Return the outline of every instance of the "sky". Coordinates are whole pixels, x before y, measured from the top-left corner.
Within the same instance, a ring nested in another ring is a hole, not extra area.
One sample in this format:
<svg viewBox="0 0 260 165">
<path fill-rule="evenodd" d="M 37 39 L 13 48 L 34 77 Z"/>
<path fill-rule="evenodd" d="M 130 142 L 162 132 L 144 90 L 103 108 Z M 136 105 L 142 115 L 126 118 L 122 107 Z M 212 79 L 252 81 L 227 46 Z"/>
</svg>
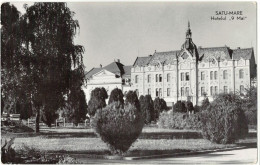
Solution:
<svg viewBox="0 0 260 165">
<path fill-rule="evenodd" d="M 241 48 L 248 48 L 253 47 L 256 55 L 256 4 L 252 2 L 68 2 L 68 7 L 75 12 L 74 19 L 78 19 L 80 26 L 80 30 L 75 39 L 75 44 L 83 45 L 85 49 L 83 57 L 84 63 L 87 71 L 94 67 L 99 67 L 101 63 L 104 67 L 118 58 L 125 65 L 132 65 L 138 56 L 147 56 L 155 52 L 176 50 L 180 50 L 181 46 L 185 40 L 185 35 L 189 20 L 192 33 L 193 42 L 198 46 L 207 47 L 220 47 L 226 45 L 232 49 Z M 237 20 L 236 15 L 233 20 L 229 20 L 230 14 L 226 20 L 219 21 L 211 20 L 212 16 L 217 17 L 215 11 L 242 11 L 242 17 L 247 17 L 243 20 Z M 24 12 L 23 6 L 24 2 L 11 3 L 17 7 L 19 11 Z"/>
</svg>

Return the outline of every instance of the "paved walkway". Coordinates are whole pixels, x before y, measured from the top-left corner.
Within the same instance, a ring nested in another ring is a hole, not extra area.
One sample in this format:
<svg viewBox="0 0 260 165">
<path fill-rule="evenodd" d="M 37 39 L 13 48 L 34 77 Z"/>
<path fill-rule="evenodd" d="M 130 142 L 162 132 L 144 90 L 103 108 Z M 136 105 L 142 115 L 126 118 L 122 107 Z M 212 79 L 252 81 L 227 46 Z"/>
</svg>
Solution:
<svg viewBox="0 0 260 165">
<path fill-rule="evenodd" d="M 114 160 L 96 159 L 92 159 L 84 158 L 84 155 L 77 155 L 77 159 L 85 164 L 138 164 L 208 164 L 206 165 L 213 164 L 255 164 L 257 160 L 257 149 L 255 148 L 245 148 L 247 149 L 233 150 L 231 151 L 217 152 L 205 154 L 201 154 L 188 156 L 184 156 L 168 158 L 153 159 L 135 160 Z"/>
</svg>

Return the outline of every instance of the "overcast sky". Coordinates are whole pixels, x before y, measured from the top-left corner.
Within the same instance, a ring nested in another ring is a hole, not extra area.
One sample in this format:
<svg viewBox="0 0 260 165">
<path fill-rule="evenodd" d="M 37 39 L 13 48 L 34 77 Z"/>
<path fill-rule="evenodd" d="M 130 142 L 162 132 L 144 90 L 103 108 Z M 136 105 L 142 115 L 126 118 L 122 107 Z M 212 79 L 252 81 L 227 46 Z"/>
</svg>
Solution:
<svg viewBox="0 0 260 165">
<path fill-rule="evenodd" d="M 75 43 L 85 46 L 84 61 L 87 71 L 94 67 L 99 67 L 100 63 L 104 66 L 114 61 L 114 59 L 120 59 L 124 65 L 132 65 L 137 56 L 147 56 L 157 50 L 157 52 L 162 51 L 179 50 L 185 39 L 185 33 L 187 29 L 188 19 L 190 22 L 193 41 L 197 46 L 208 47 L 218 47 L 226 45 L 231 48 L 235 48 L 239 47 L 244 48 L 254 47 L 256 53 L 256 4 L 249 2 L 201 2 L 197 3 L 193 2 L 105 2 L 81 2 L 73 3 L 69 2 L 68 7 L 76 13 L 74 18 L 78 20 L 80 25 L 80 32 L 75 39 Z M 236 15 L 233 21 L 228 20 L 224 21 L 212 21 L 210 16 L 216 16 L 214 11 L 242 11 L 245 20 L 236 20 Z M 22 7 L 24 3 L 20 2 L 15 4 L 20 12 L 24 12 Z"/>
</svg>

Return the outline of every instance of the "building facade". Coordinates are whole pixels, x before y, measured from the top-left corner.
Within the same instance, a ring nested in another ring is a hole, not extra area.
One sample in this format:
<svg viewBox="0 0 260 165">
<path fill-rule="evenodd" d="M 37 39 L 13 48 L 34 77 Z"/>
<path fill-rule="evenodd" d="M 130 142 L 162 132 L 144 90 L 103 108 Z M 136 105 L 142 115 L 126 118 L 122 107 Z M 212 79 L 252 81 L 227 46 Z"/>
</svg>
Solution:
<svg viewBox="0 0 260 165">
<path fill-rule="evenodd" d="M 130 79 L 131 67 L 133 66 L 125 66 L 118 60 L 117 60 L 104 67 L 100 66 L 99 68 L 93 68 L 88 72 L 87 72 L 85 76 L 86 80 L 86 84 L 83 89 L 85 91 L 86 99 L 87 103 L 90 99 L 91 91 L 98 87 L 104 87 L 106 90 L 109 97 L 111 92 L 111 91 L 116 88 L 122 89 L 123 93 L 129 91 L 130 89 L 130 83 L 131 77 Z"/>
<path fill-rule="evenodd" d="M 253 48 L 242 49 L 238 48 L 233 50 L 226 46 L 222 47 L 215 47 L 207 48 L 197 47 L 192 40 L 192 34 L 189 23 L 185 41 L 181 47 L 181 50 L 164 52 L 156 52 L 152 55 L 145 57 L 137 57 L 131 69 L 131 81 L 132 83 L 131 90 L 135 90 L 139 95 L 151 95 L 153 99 L 157 97 L 163 98 L 167 103 L 168 107 L 180 100 L 186 101 L 188 100 L 192 101 L 194 105 L 199 105 L 205 97 L 208 97 L 211 102 L 216 94 L 223 93 L 238 92 L 243 93 L 245 88 L 251 87 L 251 82 L 250 80 L 256 76 L 256 66 Z"/>
</svg>

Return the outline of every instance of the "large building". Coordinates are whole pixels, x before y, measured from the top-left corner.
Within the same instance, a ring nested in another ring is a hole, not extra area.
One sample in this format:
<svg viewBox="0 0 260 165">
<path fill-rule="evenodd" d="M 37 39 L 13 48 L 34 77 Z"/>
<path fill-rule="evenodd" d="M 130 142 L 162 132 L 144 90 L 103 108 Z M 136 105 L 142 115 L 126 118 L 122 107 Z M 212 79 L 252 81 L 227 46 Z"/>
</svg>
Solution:
<svg viewBox="0 0 260 165">
<path fill-rule="evenodd" d="M 135 90 L 139 95 L 145 95 L 150 94 L 152 98 L 159 97 L 164 99 L 167 103 L 169 107 L 178 100 L 189 100 L 193 102 L 193 104 L 199 105 L 206 95 L 211 101 L 215 95 L 220 93 L 239 92 L 243 93 L 245 88 L 250 87 L 251 79 L 256 76 L 256 68 L 253 48 L 242 49 L 238 48 L 233 50 L 226 46 L 224 47 L 215 47 L 207 48 L 197 47 L 192 40 L 192 33 L 189 24 L 186 34 L 186 38 L 180 50 L 164 52 L 156 52 L 152 55 L 144 57 L 137 57 L 131 69 L 131 81 L 132 83 L 131 90 Z"/>
<path fill-rule="evenodd" d="M 131 67 L 133 66 L 124 66 L 119 60 L 115 60 L 115 61 L 104 67 L 103 68 L 101 64 L 99 68 L 92 68 L 86 75 L 86 85 L 84 89 L 86 96 L 86 101 L 88 102 L 90 98 L 91 91 L 97 87 L 104 87 L 109 95 L 114 88 L 118 88 L 125 92 L 130 90 L 130 80 Z"/>
</svg>

